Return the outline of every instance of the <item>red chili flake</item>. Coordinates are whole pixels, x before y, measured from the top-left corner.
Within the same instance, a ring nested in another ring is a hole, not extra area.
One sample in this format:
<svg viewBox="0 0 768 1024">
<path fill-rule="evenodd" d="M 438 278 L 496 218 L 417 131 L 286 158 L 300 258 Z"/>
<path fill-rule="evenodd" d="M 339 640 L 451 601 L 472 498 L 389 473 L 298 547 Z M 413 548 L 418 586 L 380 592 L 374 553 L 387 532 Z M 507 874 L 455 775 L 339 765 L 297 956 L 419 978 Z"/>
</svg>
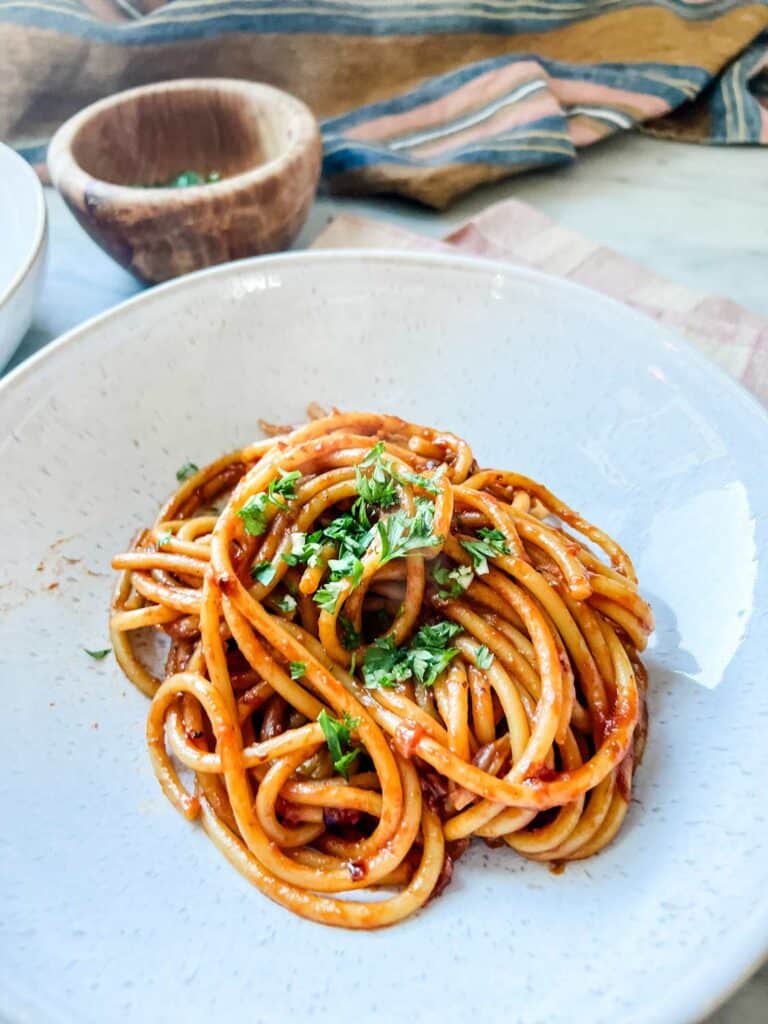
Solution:
<svg viewBox="0 0 768 1024">
<path fill-rule="evenodd" d="M 357 882 L 361 881 L 367 876 L 368 870 L 366 862 L 361 860 L 347 862 L 347 869 L 352 881 Z"/>
</svg>

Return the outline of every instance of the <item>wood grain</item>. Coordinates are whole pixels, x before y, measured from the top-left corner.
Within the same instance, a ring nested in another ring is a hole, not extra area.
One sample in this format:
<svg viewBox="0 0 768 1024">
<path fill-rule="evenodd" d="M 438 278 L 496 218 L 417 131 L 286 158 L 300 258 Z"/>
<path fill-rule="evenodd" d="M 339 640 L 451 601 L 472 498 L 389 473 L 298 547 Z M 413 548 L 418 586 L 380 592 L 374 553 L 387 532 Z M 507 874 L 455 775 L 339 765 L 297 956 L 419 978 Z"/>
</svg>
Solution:
<svg viewBox="0 0 768 1024">
<path fill-rule="evenodd" d="M 114 259 L 144 281 L 154 283 L 221 262 L 287 248 L 303 224 L 313 200 L 320 171 L 321 151 L 319 132 L 313 115 L 301 101 L 270 86 L 233 79 L 188 79 L 132 89 L 94 104 L 70 119 L 54 136 L 47 156 L 53 181 L 82 226 Z M 143 187 L 170 180 L 184 170 L 221 174 L 220 182 L 184 188 Z"/>
</svg>

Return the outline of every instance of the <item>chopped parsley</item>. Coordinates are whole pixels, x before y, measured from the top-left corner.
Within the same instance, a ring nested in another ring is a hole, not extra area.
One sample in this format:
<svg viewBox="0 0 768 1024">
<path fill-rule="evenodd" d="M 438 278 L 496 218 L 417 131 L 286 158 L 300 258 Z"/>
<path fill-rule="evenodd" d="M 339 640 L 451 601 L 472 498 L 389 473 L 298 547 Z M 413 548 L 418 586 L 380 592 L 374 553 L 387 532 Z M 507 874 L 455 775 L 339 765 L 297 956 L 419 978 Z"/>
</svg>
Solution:
<svg viewBox="0 0 768 1024">
<path fill-rule="evenodd" d="M 410 645 L 410 656 L 413 673 L 417 680 L 425 686 L 431 686 L 458 653 L 458 649 L 447 647 L 448 643 L 463 629 L 458 624 L 447 621 L 443 621 L 435 625 L 423 627 L 418 631 Z"/>
<path fill-rule="evenodd" d="M 486 670 L 490 668 L 495 657 L 486 645 L 481 645 L 476 649 L 475 656 L 476 666 L 481 669 Z"/>
<path fill-rule="evenodd" d="M 348 780 L 350 766 L 360 753 L 360 749 L 350 747 L 351 737 L 351 732 L 360 726 L 360 719 L 350 717 L 346 711 L 341 720 L 335 719 L 323 708 L 318 716 L 318 721 L 322 728 L 335 769 Z"/>
<path fill-rule="evenodd" d="M 480 575 L 488 574 L 489 568 L 487 559 L 510 553 L 506 545 L 504 534 L 497 529 L 481 528 L 478 532 L 478 540 L 464 540 L 460 541 L 461 546 L 471 555 L 475 571 Z"/>
<path fill-rule="evenodd" d="M 96 661 L 100 661 L 107 657 L 111 652 L 111 648 L 92 650 L 83 648 L 84 652 Z"/>
<path fill-rule="evenodd" d="M 280 476 L 271 481 L 268 486 L 267 495 L 269 501 L 281 508 L 286 508 L 287 506 L 284 499 L 292 500 L 296 498 L 295 484 L 302 474 L 298 471 L 286 472 L 279 468 Z"/>
<path fill-rule="evenodd" d="M 474 572 L 470 566 L 460 565 L 450 570 L 446 566 L 435 565 L 432 573 L 433 579 L 442 586 L 437 595 L 443 599 L 455 598 L 461 595 L 470 585 L 474 577 Z"/>
<path fill-rule="evenodd" d="M 194 462 L 188 461 L 176 471 L 176 479 L 180 482 L 184 482 L 199 471 L 199 467 Z"/>
<path fill-rule="evenodd" d="M 341 636 L 342 644 L 347 651 L 354 651 L 358 649 L 362 642 L 362 635 L 354 627 L 351 621 L 346 615 L 342 614 L 338 620 L 341 631 Z"/>
<path fill-rule="evenodd" d="M 250 574 L 253 580 L 265 586 L 270 584 L 273 580 L 275 576 L 276 570 L 271 561 L 263 561 L 255 564 L 251 567 Z"/>
<path fill-rule="evenodd" d="M 321 610 L 330 614 L 334 613 L 341 593 L 345 586 L 345 579 L 339 579 L 330 581 L 316 591 L 313 598 Z"/>
<path fill-rule="evenodd" d="M 217 171 L 211 171 L 204 175 L 192 169 L 188 169 L 181 172 L 168 180 L 156 182 L 146 186 L 139 186 L 137 187 L 158 188 L 168 188 L 172 189 L 218 183 L 221 179 L 221 174 Z"/>
<path fill-rule="evenodd" d="M 279 598 L 275 598 L 272 603 L 276 609 L 288 615 L 292 614 L 296 611 L 297 603 L 295 599 L 287 594 Z"/>
<path fill-rule="evenodd" d="M 439 485 L 439 481 L 444 474 L 445 470 L 445 464 L 441 464 L 436 473 L 430 479 L 420 474 L 415 474 L 402 470 L 398 470 L 397 475 L 398 481 L 402 483 L 409 483 L 422 489 L 434 494 L 439 494 L 441 489 Z"/>
<path fill-rule="evenodd" d="M 334 612 L 346 581 L 350 582 L 352 588 L 357 587 L 362 579 L 364 569 L 361 558 L 370 542 L 371 530 L 365 530 L 353 516 L 345 514 L 335 520 L 321 532 L 327 542 L 338 544 L 338 557 L 327 561 L 330 572 L 329 580 L 314 594 L 314 601 L 325 611 L 330 613 Z"/>
<path fill-rule="evenodd" d="M 266 492 L 251 496 L 237 513 L 238 517 L 242 520 L 247 533 L 253 536 L 259 536 L 267 530 L 267 506 L 271 504 L 283 510 L 287 509 L 287 500 L 293 500 L 296 496 L 295 484 L 301 475 L 298 471 L 288 472 L 279 469 L 280 476 L 271 481 Z"/>
<path fill-rule="evenodd" d="M 383 636 L 375 640 L 372 645 L 368 647 L 364 654 L 362 663 L 364 680 L 366 687 L 373 688 L 379 687 L 392 688 L 410 678 L 412 674 L 408 649 L 404 647 L 398 649 L 392 636 Z"/>
<path fill-rule="evenodd" d="M 269 498 L 265 492 L 251 496 L 237 513 L 242 522 L 247 533 L 253 536 L 258 536 L 264 533 L 267 527 L 267 521 L 266 510 Z"/>
<path fill-rule="evenodd" d="M 304 564 L 310 567 L 321 566 L 323 550 L 332 545 L 336 550 L 335 557 L 328 559 L 329 578 L 315 593 L 314 600 L 324 612 L 334 613 L 348 581 L 351 590 L 360 585 L 364 572 L 363 557 L 377 535 L 381 546 L 381 564 L 406 555 L 412 551 L 439 544 L 442 540 L 433 534 L 434 508 L 432 502 L 422 497 L 415 500 L 415 513 L 412 517 L 400 508 L 371 525 L 368 506 L 387 509 L 397 501 L 397 479 L 390 465 L 383 460 L 384 444 L 378 441 L 356 468 L 356 486 L 359 496 L 349 512 L 342 513 L 325 526 L 309 534 L 297 533 L 291 538 L 289 550 L 282 555 L 282 561 L 292 566 Z M 273 481 L 272 490 L 247 502 L 239 512 L 249 533 L 262 533 L 266 528 L 266 501 L 275 502 L 275 494 L 291 498 L 295 496 L 293 485 L 300 474 L 283 474 L 281 481 Z"/>
<path fill-rule="evenodd" d="M 157 539 L 157 546 L 162 547 L 167 546 L 171 542 L 173 538 L 173 534 L 169 531 L 160 534 Z"/>
<path fill-rule="evenodd" d="M 462 627 L 447 620 L 434 625 L 422 627 L 416 634 L 408 647 L 397 647 L 392 636 L 379 637 L 366 651 L 363 658 L 363 675 L 366 686 L 370 688 L 379 687 L 391 688 L 412 677 L 425 686 L 431 686 L 458 653 L 458 649 L 447 646 L 452 638 L 462 631 Z"/>
<path fill-rule="evenodd" d="M 301 661 L 291 661 L 289 664 L 289 672 L 292 680 L 298 680 L 302 678 L 306 671 L 306 664 Z"/>
<path fill-rule="evenodd" d="M 351 580 L 353 587 L 357 587 L 362 579 L 363 571 L 363 562 L 351 552 L 347 551 L 342 557 L 329 560 L 328 566 L 332 573 L 332 578 L 340 578 L 347 577 Z"/>
<path fill-rule="evenodd" d="M 411 518 L 401 508 L 378 522 L 377 529 L 381 543 L 381 564 L 397 558 L 406 556 L 411 551 L 440 544 L 443 539 L 433 534 L 434 506 L 428 499 L 416 498 L 416 514 Z"/>
<path fill-rule="evenodd" d="M 384 455 L 385 449 L 384 442 L 380 441 L 372 447 L 367 455 L 356 468 L 356 486 L 359 496 L 352 510 L 365 525 L 369 523 L 367 509 L 368 505 L 388 508 L 395 504 L 397 497 L 397 485 L 411 484 L 429 492 L 436 494 L 440 492 L 439 480 L 446 467 L 442 466 L 432 479 L 398 467 Z"/>
<path fill-rule="evenodd" d="M 396 479 L 389 464 L 382 459 L 385 447 L 381 441 L 372 447 L 368 454 L 356 467 L 356 486 L 359 498 L 354 507 L 360 518 L 367 517 L 365 510 L 366 504 L 387 508 L 394 504 L 397 499 Z"/>
</svg>

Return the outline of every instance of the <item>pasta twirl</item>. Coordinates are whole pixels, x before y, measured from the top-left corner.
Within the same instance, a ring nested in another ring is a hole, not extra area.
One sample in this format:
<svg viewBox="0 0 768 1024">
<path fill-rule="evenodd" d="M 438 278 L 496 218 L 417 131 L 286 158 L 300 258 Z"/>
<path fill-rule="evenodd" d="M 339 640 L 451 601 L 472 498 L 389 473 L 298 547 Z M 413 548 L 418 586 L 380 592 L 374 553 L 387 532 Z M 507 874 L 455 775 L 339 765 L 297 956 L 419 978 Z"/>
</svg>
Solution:
<svg viewBox="0 0 768 1024">
<path fill-rule="evenodd" d="M 263 894 L 308 919 L 349 928 L 375 928 L 395 923 L 417 910 L 447 885 L 457 858 L 474 836 L 533 860 L 559 862 L 588 857 L 610 843 L 623 822 L 645 734 L 645 675 L 638 657 L 654 624 L 628 556 L 614 541 L 533 480 L 512 471 L 479 469 L 467 442 L 448 432 L 370 413 L 333 413 L 238 450 L 191 474 L 127 551 L 113 559 L 119 574 L 110 620 L 113 646 L 122 670 L 151 700 L 146 734 L 152 765 L 166 796 L 187 819 L 199 819 L 216 846 Z M 136 639 L 147 628 L 169 638 L 162 679 L 142 659 Z"/>
</svg>

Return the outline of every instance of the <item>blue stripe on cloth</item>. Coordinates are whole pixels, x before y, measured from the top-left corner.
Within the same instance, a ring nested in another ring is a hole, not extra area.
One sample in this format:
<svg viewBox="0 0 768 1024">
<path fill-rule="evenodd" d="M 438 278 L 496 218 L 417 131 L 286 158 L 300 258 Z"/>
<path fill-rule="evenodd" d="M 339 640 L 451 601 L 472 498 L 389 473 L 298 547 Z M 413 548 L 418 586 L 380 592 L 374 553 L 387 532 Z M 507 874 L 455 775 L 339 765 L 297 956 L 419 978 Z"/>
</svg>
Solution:
<svg viewBox="0 0 768 1024">
<path fill-rule="evenodd" d="M 651 63 L 626 64 L 610 63 L 589 66 L 568 64 L 544 59 L 534 54 L 524 53 L 487 59 L 430 79 L 425 83 L 399 96 L 366 106 L 323 122 L 323 131 L 335 132 L 350 128 L 382 116 L 404 113 L 444 96 L 477 77 L 490 71 L 525 61 L 538 63 L 550 76 L 572 80 L 580 80 L 658 97 L 673 107 L 690 98 L 690 91 L 683 86 L 693 82 L 698 93 L 708 82 L 711 76 L 701 68 L 689 66 L 673 66 Z M 666 80 L 680 79 L 678 85 L 652 76 L 662 72 Z"/>
<path fill-rule="evenodd" d="M 323 174 L 328 177 L 375 165 L 398 165 L 411 168 L 429 168 L 454 163 L 489 163 L 501 165 L 513 165 L 527 162 L 539 164 L 569 162 L 575 158 L 575 149 L 567 134 L 567 125 L 564 118 L 553 116 L 539 119 L 485 139 L 442 152 L 436 157 L 418 158 L 406 152 L 390 150 L 386 145 L 348 139 L 343 136 L 329 136 L 324 139 Z"/>
<path fill-rule="evenodd" d="M 210 0 L 202 3 L 181 1 L 163 6 L 138 20 L 106 24 L 85 7 L 67 0 L 0 0 L 0 20 L 76 35 L 97 41 L 131 44 L 167 42 L 206 37 L 227 32 L 356 34 L 361 35 L 408 35 L 446 33 L 510 34 L 551 30 L 593 18 L 603 13 L 640 7 L 668 11 L 687 21 L 706 21 L 744 5 L 742 0 L 714 0 L 693 4 L 683 0 L 569 0 L 502 0 L 494 2 L 393 4 L 389 3 L 339 3 L 323 0 Z"/>
<path fill-rule="evenodd" d="M 761 139 L 762 122 L 760 102 L 757 95 L 750 90 L 750 78 L 758 64 L 768 54 L 768 31 L 759 36 L 751 46 L 725 69 L 717 81 L 712 94 L 710 107 L 711 121 L 711 141 L 718 143 L 759 143 Z"/>
</svg>

